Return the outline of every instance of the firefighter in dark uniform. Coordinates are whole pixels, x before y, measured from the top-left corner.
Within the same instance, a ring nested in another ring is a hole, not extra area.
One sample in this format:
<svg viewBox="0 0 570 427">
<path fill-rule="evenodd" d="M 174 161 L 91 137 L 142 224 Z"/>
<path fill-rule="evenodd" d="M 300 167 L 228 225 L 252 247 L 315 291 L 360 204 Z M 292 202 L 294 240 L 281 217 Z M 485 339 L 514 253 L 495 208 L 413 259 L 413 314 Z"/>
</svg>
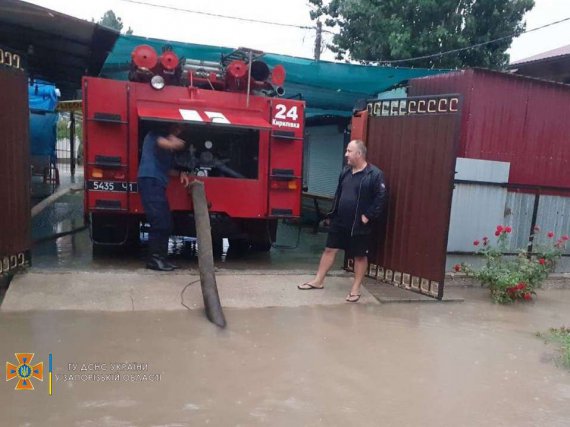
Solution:
<svg viewBox="0 0 570 427">
<path fill-rule="evenodd" d="M 146 267 L 150 269 L 162 271 L 172 271 L 177 267 L 167 261 L 168 243 L 172 228 L 172 218 L 166 194 L 167 187 L 169 179 L 169 175 L 180 176 L 180 183 L 187 187 L 191 178 L 186 174 L 172 169 L 174 152 L 185 150 L 186 143 L 178 137 L 182 131 L 181 124 L 170 124 L 168 132 L 150 131 L 144 138 L 142 153 L 138 173 L 138 189 L 147 219 L 150 225 L 148 245 L 148 256 Z"/>
<path fill-rule="evenodd" d="M 368 258 L 371 242 L 372 227 L 371 222 L 380 219 L 384 211 L 386 199 L 386 189 L 383 172 L 375 166 L 366 162 L 366 147 L 361 140 L 353 140 L 348 144 L 345 156 L 347 163 L 340 176 L 331 212 L 327 216 L 330 227 L 325 249 L 322 255 L 316 277 L 312 280 L 297 287 L 302 290 L 323 289 L 325 276 L 334 263 L 336 255 L 341 248 L 350 256 L 354 258 L 354 270 L 355 274 L 351 289 L 345 300 L 349 302 L 357 302 L 361 295 L 360 289 L 368 264 Z"/>
</svg>

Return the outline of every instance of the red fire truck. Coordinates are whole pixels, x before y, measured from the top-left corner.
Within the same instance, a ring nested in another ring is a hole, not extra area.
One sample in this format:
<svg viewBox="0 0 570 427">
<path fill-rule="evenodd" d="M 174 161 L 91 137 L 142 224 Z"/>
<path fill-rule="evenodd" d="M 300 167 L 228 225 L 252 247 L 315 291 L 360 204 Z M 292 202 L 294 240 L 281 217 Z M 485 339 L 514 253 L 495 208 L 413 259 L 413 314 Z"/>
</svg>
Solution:
<svg viewBox="0 0 570 427">
<path fill-rule="evenodd" d="M 159 54 L 149 45 L 141 45 L 133 51 L 128 81 L 87 77 L 83 79 L 84 146 L 85 154 L 85 213 L 89 220 L 93 246 L 124 245 L 139 241 L 140 225 L 144 223 L 144 212 L 137 189 L 137 175 L 143 140 L 147 132 L 173 122 L 180 122 L 184 128 L 181 138 L 189 143 L 188 150 L 176 155 L 175 164 L 177 169 L 187 171 L 204 182 L 211 218 L 214 247 L 221 248 L 222 238 L 230 238 L 230 245 L 268 251 L 275 239 L 277 220 L 281 218 L 294 218 L 300 215 L 304 121 L 304 102 L 282 98 L 285 70 L 279 65 L 271 69 L 261 59 L 263 53 L 247 49 L 239 49 L 215 62 L 179 58 L 168 46 Z M 173 176 L 167 192 L 174 219 L 175 235 L 195 236 L 191 195 Z"/>
</svg>

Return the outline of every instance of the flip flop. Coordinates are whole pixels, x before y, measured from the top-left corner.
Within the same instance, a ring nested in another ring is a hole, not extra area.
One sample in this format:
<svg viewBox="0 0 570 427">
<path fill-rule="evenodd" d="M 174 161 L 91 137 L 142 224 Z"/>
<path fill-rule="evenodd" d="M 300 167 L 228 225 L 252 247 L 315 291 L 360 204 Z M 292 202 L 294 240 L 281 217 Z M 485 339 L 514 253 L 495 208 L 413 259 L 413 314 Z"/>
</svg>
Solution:
<svg viewBox="0 0 570 427">
<path fill-rule="evenodd" d="M 319 290 L 324 289 L 324 286 L 316 286 L 312 284 L 307 282 L 297 286 L 299 290 Z"/>
<path fill-rule="evenodd" d="M 345 300 L 348 302 L 354 303 L 358 302 L 361 296 L 361 294 L 353 294 L 349 293 L 346 298 Z"/>
</svg>

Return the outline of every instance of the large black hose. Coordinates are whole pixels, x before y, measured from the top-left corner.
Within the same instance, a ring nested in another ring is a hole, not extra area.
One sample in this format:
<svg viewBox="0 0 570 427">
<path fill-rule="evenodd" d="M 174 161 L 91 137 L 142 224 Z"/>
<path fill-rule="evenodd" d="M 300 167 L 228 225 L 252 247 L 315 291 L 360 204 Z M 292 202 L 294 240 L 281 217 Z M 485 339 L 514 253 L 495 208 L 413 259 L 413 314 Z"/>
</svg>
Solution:
<svg viewBox="0 0 570 427">
<path fill-rule="evenodd" d="M 219 296 L 215 276 L 210 221 L 205 194 L 204 185 L 202 182 L 196 180 L 190 184 L 194 208 L 194 215 L 197 235 L 198 247 L 198 257 L 201 286 L 206 315 L 211 322 L 222 328 L 226 327 L 226 322 Z"/>
<path fill-rule="evenodd" d="M 64 236 L 77 233 L 82 231 L 88 228 L 89 226 L 85 224 L 81 226 L 68 231 L 58 233 L 43 237 L 33 240 L 32 245 L 36 245 L 44 242 L 57 239 Z"/>
</svg>

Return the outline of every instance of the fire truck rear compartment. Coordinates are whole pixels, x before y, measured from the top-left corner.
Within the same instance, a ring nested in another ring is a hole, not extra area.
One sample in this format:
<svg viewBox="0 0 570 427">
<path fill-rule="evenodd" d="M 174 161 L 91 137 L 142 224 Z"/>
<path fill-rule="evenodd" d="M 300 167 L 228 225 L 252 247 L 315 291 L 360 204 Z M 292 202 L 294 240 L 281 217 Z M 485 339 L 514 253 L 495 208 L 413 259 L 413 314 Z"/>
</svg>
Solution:
<svg viewBox="0 0 570 427">
<path fill-rule="evenodd" d="M 188 143 L 187 149 L 175 155 L 174 168 L 197 176 L 213 178 L 219 177 L 239 179 L 255 180 L 259 179 L 259 129 L 228 127 L 220 125 L 199 125 L 184 123 L 182 133 L 178 136 Z M 221 247 L 222 238 L 228 238 L 232 247 L 241 251 L 250 247 L 255 250 L 268 251 L 276 236 L 277 219 L 233 218 L 222 212 L 211 212 L 212 239 L 215 247 Z M 181 236 L 196 236 L 194 218 L 192 212 L 173 211 L 174 234 Z M 141 120 L 139 127 L 139 145 L 138 154 L 140 159 L 144 137 L 151 129 L 165 131 L 171 122 L 163 121 Z"/>
<path fill-rule="evenodd" d="M 179 170 L 183 170 L 195 175 L 207 177 L 220 177 L 242 179 L 258 179 L 259 169 L 259 131 L 255 129 L 230 127 L 226 127 L 218 125 L 201 125 L 185 124 L 180 138 L 189 144 L 183 152 L 176 153 L 174 167 Z M 150 129 L 166 129 L 168 122 L 143 120 L 140 125 L 139 160 L 142 152 L 142 146 L 144 137 Z"/>
</svg>

